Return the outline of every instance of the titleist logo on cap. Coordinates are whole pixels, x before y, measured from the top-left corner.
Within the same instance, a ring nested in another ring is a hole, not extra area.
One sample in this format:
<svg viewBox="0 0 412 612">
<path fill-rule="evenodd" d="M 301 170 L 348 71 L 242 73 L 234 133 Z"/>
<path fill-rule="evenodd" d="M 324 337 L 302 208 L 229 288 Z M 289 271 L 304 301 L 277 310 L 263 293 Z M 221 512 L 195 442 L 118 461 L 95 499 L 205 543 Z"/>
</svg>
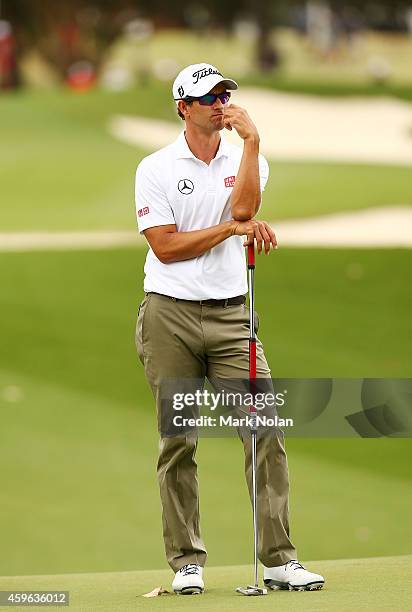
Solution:
<svg viewBox="0 0 412 612">
<path fill-rule="evenodd" d="M 192 75 L 194 79 L 193 84 L 197 84 L 199 80 L 203 78 L 212 74 L 217 74 L 221 76 L 224 76 L 217 70 L 215 70 L 211 68 L 204 68 L 202 69 L 197 71 L 192 74 L 194 75 Z"/>
</svg>

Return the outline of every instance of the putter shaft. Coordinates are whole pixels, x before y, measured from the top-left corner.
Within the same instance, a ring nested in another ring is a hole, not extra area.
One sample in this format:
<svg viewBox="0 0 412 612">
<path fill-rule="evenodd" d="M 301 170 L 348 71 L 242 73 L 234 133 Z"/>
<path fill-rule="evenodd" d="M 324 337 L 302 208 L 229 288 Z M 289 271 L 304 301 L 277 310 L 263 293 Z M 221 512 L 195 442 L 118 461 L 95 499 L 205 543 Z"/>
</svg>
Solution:
<svg viewBox="0 0 412 612">
<path fill-rule="evenodd" d="M 245 588 L 239 587 L 235 590 L 244 595 L 250 596 L 267 595 L 267 589 L 258 587 L 258 535 L 257 512 L 257 411 L 255 406 L 250 406 L 249 411 L 251 419 L 251 443 L 252 465 L 252 502 L 254 545 L 254 585 L 249 585 Z M 249 385 L 251 396 L 255 395 L 256 378 L 257 374 L 256 359 L 256 344 L 255 327 L 254 304 L 254 281 L 255 257 L 254 244 L 248 246 L 248 270 L 249 292 Z"/>
</svg>

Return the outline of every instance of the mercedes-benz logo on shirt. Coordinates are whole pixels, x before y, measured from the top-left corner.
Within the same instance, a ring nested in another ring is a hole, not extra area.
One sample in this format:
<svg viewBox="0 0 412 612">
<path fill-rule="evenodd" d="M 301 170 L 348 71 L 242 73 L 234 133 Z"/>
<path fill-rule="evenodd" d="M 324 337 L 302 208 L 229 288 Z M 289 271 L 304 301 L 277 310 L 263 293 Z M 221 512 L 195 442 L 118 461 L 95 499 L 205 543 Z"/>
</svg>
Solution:
<svg viewBox="0 0 412 612">
<path fill-rule="evenodd" d="M 192 193 L 194 189 L 194 185 L 192 181 L 188 179 L 183 179 L 178 182 L 178 189 L 182 194 L 187 195 L 191 194 Z"/>
</svg>

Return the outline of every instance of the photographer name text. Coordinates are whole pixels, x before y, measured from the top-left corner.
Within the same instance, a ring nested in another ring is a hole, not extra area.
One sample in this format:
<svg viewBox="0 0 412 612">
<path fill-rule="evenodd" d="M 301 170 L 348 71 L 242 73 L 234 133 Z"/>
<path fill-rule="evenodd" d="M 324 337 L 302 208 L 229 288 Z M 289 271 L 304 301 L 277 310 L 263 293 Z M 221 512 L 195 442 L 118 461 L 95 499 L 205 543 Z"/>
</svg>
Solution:
<svg viewBox="0 0 412 612">
<path fill-rule="evenodd" d="M 195 418 L 183 417 L 183 415 L 175 415 L 173 418 L 173 426 L 178 427 L 251 427 L 255 426 L 260 427 L 294 427 L 294 422 L 292 418 L 281 418 L 277 416 L 269 417 L 257 415 L 256 417 L 251 416 L 237 417 L 230 415 L 227 416 L 221 415 L 218 418 L 204 415 Z"/>
</svg>

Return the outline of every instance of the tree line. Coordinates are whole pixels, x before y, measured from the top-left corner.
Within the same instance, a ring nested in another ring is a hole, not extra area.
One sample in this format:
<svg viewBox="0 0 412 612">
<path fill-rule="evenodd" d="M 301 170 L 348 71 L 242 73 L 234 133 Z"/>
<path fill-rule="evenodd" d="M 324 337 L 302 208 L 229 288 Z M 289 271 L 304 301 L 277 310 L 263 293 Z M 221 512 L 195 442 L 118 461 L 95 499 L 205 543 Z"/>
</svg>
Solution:
<svg viewBox="0 0 412 612">
<path fill-rule="evenodd" d="M 271 32 L 275 25 L 299 25 L 299 13 L 305 6 L 306 0 L 195 0 L 191 3 L 187 0 L 82 0 L 0 0 L 0 19 L 11 23 L 13 34 L 13 46 L 18 57 L 34 47 L 62 74 L 66 73 L 69 65 L 78 59 L 89 59 L 97 68 L 108 46 L 120 35 L 127 22 L 139 18 L 150 19 L 155 27 L 188 27 L 199 30 L 217 27 L 230 31 L 235 21 L 241 18 L 253 20 L 258 30 L 256 57 L 258 67 L 263 70 L 272 68 L 276 63 L 276 52 L 272 45 Z M 352 10 L 353 24 L 384 29 L 403 29 L 402 16 L 412 0 L 374 0 L 373 4 L 359 0 L 329 0 L 327 4 L 339 15 Z"/>
</svg>

